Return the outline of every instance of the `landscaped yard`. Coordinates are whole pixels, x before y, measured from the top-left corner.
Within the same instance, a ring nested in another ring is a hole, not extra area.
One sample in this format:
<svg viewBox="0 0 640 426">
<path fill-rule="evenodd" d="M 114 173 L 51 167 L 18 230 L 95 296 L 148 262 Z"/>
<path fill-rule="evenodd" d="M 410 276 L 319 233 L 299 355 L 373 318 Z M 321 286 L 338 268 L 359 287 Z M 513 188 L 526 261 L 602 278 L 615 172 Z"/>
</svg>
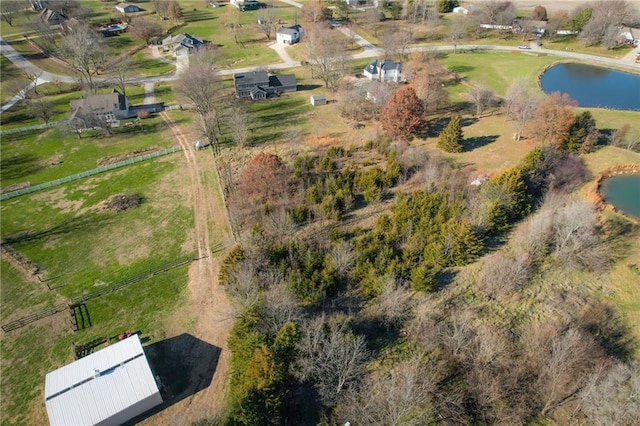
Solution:
<svg viewBox="0 0 640 426">
<path fill-rule="evenodd" d="M 25 85 L 28 83 L 21 70 L 18 68 L 4 56 L 0 54 L 0 74 L 2 77 L 0 81 L 0 103 L 4 103 L 14 96 L 18 86 L 23 84 L 15 84 L 19 81 L 24 81 Z"/>
</svg>

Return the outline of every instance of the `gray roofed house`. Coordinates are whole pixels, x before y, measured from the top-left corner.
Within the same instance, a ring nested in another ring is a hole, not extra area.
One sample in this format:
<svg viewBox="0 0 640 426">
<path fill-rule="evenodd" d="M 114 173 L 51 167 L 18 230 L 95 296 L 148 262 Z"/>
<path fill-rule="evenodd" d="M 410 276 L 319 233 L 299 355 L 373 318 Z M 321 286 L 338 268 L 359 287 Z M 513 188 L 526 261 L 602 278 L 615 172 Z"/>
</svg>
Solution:
<svg viewBox="0 0 640 426">
<path fill-rule="evenodd" d="M 277 75 L 269 76 L 266 71 L 252 71 L 254 72 L 238 73 L 234 74 L 234 84 L 237 97 L 242 99 L 247 98 L 254 100 L 266 99 L 267 97 L 278 96 L 282 93 L 287 92 L 292 92 L 297 90 L 297 81 L 294 75 Z"/>
<path fill-rule="evenodd" d="M 77 99 L 70 101 L 72 112 L 72 118 L 78 117 L 82 117 L 90 120 L 94 119 L 104 121 L 110 124 L 114 124 L 120 119 L 128 118 L 133 116 L 130 109 L 128 98 L 114 89 L 113 92 L 106 94 L 92 95 L 85 98 Z"/>
<path fill-rule="evenodd" d="M 173 51 L 178 56 L 185 55 L 191 52 L 192 50 L 200 47 L 204 44 L 203 40 L 186 33 L 182 33 L 180 34 L 167 36 L 162 42 L 163 52 Z"/>
<path fill-rule="evenodd" d="M 115 9 L 119 12 L 124 14 L 129 13 L 134 13 L 139 12 L 142 10 L 137 5 L 126 3 L 120 3 L 115 6 Z"/>
<path fill-rule="evenodd" d="M 300 41 L 302 30 L 301 25 L 296 25 L 289 27 L 282 27 L 276 30 L 276 41 L 280 43 L 287 44 L 294 44 Z"/>
<path fill-rule="evenodd" d="M 364 75 L 371 80 L 377 80 L 387 82 L 389 81 L 398 82 L 402 81 L 402 62 L 395 62 L 389 59 L 379 61 L 376 59 L 372 59 L 363 71 Z"/>
<path fill-rule="evenodd" d="M 44 8 L 40 13 L 39 16 L 42 21 L 50 25 L 59 25 L 67 19 L 64 15 L 52 10 Z"/>
</svg>

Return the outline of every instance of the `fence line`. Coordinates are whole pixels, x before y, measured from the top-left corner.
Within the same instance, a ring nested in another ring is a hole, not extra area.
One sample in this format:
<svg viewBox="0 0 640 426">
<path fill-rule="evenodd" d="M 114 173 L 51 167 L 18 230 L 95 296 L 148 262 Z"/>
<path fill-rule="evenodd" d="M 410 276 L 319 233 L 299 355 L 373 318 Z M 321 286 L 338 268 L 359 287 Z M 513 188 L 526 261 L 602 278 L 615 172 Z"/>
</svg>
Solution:
<svg viewBox="0 0 640 426">
<path fill-rule="evenodd" d="M 6 332 L 11 331 L 43 318 L 50 316 L 67 309 L 67 304 L 63 303 L 39 312 L 23 317 L 17 320 L 11 322 L 2 326 L 2 329 Z"/>
<path fill-rule="evenodd" d="M 35 130 L 45 129 L 57 126 L 59 124 L 63 122 L 57 120 L 56 122 L 52 122 L 45 124 L 35 125 L 22 127 L 0 131 L 0 136 L 5 135 L 30 131 Z"/>
<path fill-rule="evenodd" d="M 2 201 L 63 184 L 91 176 L 108 171 L 125 166 L 155 158 L 182 150 L 181 146 L 176 146 L 174 147 L 135 157 L 115 163 L 110 164 L 73 175 L 40 184 L 1 194 L 0 195 L 0 201 Z"/>
</svg>

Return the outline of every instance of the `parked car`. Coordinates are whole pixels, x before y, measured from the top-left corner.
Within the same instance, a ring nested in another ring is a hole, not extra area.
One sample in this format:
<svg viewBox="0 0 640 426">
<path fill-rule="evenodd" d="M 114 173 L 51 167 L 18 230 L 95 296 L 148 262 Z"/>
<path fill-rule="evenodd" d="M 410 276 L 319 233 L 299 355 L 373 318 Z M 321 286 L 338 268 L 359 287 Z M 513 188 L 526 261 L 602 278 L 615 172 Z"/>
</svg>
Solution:
<svg viewBox="0 0 640 426">
<path fill-rule="evenodd" d="M 520 49 L 526 50 L 531 49 L 531 47 L 527 45 L 521 45 L 517 47 Z"/>
</svg>

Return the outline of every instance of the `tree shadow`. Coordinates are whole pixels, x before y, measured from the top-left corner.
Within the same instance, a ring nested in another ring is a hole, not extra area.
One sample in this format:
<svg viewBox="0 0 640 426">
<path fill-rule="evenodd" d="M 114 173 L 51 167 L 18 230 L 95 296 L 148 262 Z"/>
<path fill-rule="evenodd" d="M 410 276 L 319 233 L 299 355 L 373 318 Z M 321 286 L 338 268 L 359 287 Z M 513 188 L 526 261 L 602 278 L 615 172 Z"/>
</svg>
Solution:
<svg viewBox="0 0 640 426">
<path fill-rule="evenodd" d="M 472 125 L 478 122 L 480 120 L 476 117 L 464 117 L 466 118 L 461 118 L 461 127 L 467 127 Z"/>
<path fill-rule="evenodd" d="M 321 87 L 322 87 L 322 85 L 316 84 L 305 84 L 303 85 L 297 85 L 297 91 L 308 91 L 317 89 Z"/>
<path fill-rule="evenodd" d="M 2 172 L 3 179 L 18 179 L 37 172 L 43 168 L 39 163 L 38 158 L 32 154 L 23 153 L 10 157 L 4 157 L 0 158 L 0 169 Z"/>
<path fill-rule="evenodd" d="M 457 74 L 470 72 L 476 69 L 475 68 L 475 67 L 467 65 L 455 65 L 450 67 L 449 68 L 450 71 Z"/>
<path fill-rule="evenodd" d="M 440 116 L 442 117 L 437 117 L 433 119 L 429 120 L 427 128 L 426 136 L 431 137 L 436 137 L 440 134 L 450 121 L 450 117 L 444 117 Z"/>
<path fill-rule="evenodd" d="M 482 136 L 472 137 L 465 139 L 463 152 L 468 152 L 473 150 L 484 146 L 497 140 L 500 137 L 497 135 L 488 135 L 486 136 Z"/>
<path fill-rule="evenodd" d="M 150 365 L 153 372 L 160 380 L 163 403 L 125 423 L 125 425 L 132 425 L 140 422 L 192 395 L 208 387 L 212 381 L 220 355 L 221 349 L 189 334 L 184 333 L 177 336 L 156 342 L 144 348 Z"/>
<path fill-rule="evenodd" d="M 70 233 L 80 229 L 89 230 L 105 226 L 112 219 L 107 215 L 86 214 L 81 216 L 69 218 L 60 224 L 39 232 L 26 231 L 22 231 L 5 238 L 4 242 L 8 244 L 18 244 L 32 241 L 49 239 L 49 237 L 62 235 Z"/>
<path fill-rule="evenodd" d="M 450 269 L 446 269 L 439 272 L 436 275 L 434 284 L 432 288 L 432 292 L 439 292 L 443 290 L 453 283 L 458 273 L 457 270 Z"/>
<path fill-rule="evenodd" d="M 197 22 L 209 20 L 214 20 L 218 18 L 206 10 L 187 10 L 183 12 L 183 18 L 185 22 Z"/>
</svg>

